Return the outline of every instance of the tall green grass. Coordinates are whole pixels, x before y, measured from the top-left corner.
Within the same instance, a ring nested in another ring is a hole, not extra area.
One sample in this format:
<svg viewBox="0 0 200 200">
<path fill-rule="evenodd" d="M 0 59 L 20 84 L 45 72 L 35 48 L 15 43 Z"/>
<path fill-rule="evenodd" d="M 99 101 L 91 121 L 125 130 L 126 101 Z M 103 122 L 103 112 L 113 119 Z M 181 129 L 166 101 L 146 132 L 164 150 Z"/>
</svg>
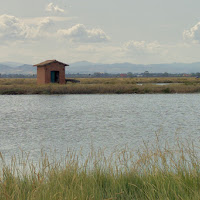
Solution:
<svg viewBox="0 0 200 200">
<path fill-rule="evenodd" d="M 81 154 L 70 151 L 66 152 L 66 157 L 58 161 L 55 157 L 51 160 L 45 153 L 37 164 L 32 163 L 28 157 L 19 158 L 13 157 L 11 164 L 6 164 L 1 154 L 2 163 L 0 177 L 0 199 L 15 199 L 26 200 L 31 199 L 38 200 L 65 199 L 69 200 L 74 199 L 80 200 L 93 199 L 97 200 L 106 199 L 114 199 L 127 200 L 138 199 L 142 200 L 147 199 L 171 200 L 180 199 L 199 199 L 200 195 L 200 174 L 199 157 L 193 145 L 177 142 L 176 147 L 171 147 L 167 145 L 160 147 L 158 143 L 153 147 L 144 144 L 137 152 L 133 151 L 127 148 L 116 151 L 110 154 L 110 156 L 106 155 L 102 149 L 96 152 L 92 151 L 84 160 Z"/>
</svg>

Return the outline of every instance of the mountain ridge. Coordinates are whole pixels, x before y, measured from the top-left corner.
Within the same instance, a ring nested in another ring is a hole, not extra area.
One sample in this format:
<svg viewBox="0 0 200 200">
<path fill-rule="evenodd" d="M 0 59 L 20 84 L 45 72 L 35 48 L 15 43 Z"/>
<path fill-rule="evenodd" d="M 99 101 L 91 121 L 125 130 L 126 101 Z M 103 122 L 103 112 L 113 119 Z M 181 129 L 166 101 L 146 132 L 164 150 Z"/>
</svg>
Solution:
<svg viewBox="0 0 200 200">
<path fill-rule="evenodd" d="M 96 72 L 105 73 L 114 73 L 112 74 L 121 73 L 126 73 L 130 72 L 135 73 L 143 73 L 144 71 L 148 71 L 151 73 L 165 73 L 163 72 L 172 73 L 193 73 L 200 72 L 200 62 L 188 63 L 172 63 L 150 64 L 135 64 L 126 62 L 122 63 L 105 64 L 101 63 L 94 63 L 86 61 L 79 61 L 81 62 L 76 62 L 69 65 L 71 66 L 66 67 L 66 73 L 70 73 L 91 74 Z M 32 67 L 34 66 L 30 64 L 20 64 L 18 67 L 16 62 L 0 62 L 0 73 L 3 74 L 36 74 L 36 67 Z"/>
</svg>

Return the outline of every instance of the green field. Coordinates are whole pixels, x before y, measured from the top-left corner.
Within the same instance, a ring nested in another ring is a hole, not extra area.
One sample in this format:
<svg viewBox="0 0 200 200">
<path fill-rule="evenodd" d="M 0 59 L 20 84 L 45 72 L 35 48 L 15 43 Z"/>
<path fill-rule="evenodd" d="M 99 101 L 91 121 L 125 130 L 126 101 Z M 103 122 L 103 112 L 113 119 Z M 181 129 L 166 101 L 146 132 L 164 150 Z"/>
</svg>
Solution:
<svg viewBox="0 0 200 200">
<path fill-rule="evenodd" d="M 69 83 L 65 85 L 54 84 L 38 85 L 37 86 L 36 79 L 0 79 L 0 94 L 131 94 L 136 93 L 140 94 L 149 93 L 196 93 L 200 92 L 200 79 L 190 78 L 80 78 L 80 83 Z M 156 85 L 156 83 L 167 83 L 170 85 Z"/>
<path fill-rule="evenodd" d="M 71 200 L 88 200 L 92 199 L 97 200 L 109 199 L 130 200 L 134 199 L 143 200 L 167 200 L 165 199 L 174 200 L 180 199 L 189 200 L 198 200 L 200 196 L 200 172 L 199 159 L 193 145 L 183 145 L 183 143 L 177 142 L 176 147 L 170 147 L 166 145 L 161 148 L 158 143 L 153 147 L 149 147 L 145 144 L 136 152 L 127 148 L 116 151 L 107 156 L 102 149 L 97 152 L 91 151 L 88 156 L 83 162 L 82 154 L 71 151 L 66 151 L 66 157 L 59 161 L 55 158 L 48 158 L 46 154 L 42 153 L 42 158 L 39 163 L 33 164 L 27 154 L 23 153 L 23 156 L 13 158 L 10 164 L 5 163 L 2 155 L 0 154 L 1 159 L 0 178 L 0 199 L 5 200 L 64 200 L 62 199 Z"/>
</svg>

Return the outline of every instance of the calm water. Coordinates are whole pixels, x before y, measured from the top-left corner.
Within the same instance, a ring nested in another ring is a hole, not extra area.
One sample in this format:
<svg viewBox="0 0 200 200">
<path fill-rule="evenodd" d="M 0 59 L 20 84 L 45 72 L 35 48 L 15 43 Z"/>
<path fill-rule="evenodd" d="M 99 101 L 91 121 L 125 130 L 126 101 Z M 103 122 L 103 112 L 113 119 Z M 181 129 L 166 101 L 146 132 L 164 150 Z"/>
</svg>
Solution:
<svg viewBox="0 0 200 200">
<path fill-rule="evenodd" d="M 198 143 L 200 139 L 200 94 L 162 94 L 150 95 L 145 94 L 143 95 L 54 95 L 4 96 L 0 96 L 0 151 L 5 157 L 20 152 L 20 149 L 30 153 L 31 157 L 35 159 L 39 156 L 42 147 L 47 153 L 54 150 L 60 155 L 64 155 L 67 149 L 71 148 L 79 150 L 82 146 L 86 154 L 90 150 L 92 145 L 96 149 L 106 147 L 107 151 L 111 151 L 115 148 L 128 146 L 137 149 L 145 141 L 150 143 L 155 141 L 155 134 L 157 133 L 163 141 L 167 140 L 173 143 L 175 137 L 184 138 L 192 138 Z"/>
</svg>

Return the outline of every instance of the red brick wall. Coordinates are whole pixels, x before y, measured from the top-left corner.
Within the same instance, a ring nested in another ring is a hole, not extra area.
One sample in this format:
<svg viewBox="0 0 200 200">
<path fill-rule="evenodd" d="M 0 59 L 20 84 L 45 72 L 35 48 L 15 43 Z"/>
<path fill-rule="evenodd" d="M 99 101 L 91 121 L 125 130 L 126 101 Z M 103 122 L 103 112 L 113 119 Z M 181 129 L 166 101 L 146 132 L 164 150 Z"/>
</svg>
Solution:
<svg viewBox="0 0 200 200">
<path fill-rule="evenodd" d="M 37 67 L 37 83 L 40 84 L 45 84 L 45 68 L 43 67 Z"/>
<path fill-rule="evenodd" d="M 51 71 L 59 71 L 59 83 L 61 84 L 65 84 L 65 66 L 61 64 L 57 63 L 54 63 L 47 65 L 43 67 L 37 67 L 38 71 L 37 69 L 37 80 L 38 84 L 46 84 L 51 83 Z"/>
</svg>

